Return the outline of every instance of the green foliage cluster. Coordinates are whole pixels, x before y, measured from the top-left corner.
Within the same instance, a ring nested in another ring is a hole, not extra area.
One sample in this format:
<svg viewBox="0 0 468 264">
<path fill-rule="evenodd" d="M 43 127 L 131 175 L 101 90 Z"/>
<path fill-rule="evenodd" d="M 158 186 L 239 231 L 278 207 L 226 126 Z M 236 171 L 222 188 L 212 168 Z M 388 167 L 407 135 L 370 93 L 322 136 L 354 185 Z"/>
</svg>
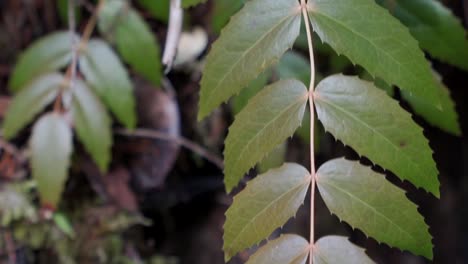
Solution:
<svg viewBox="0 0 468 264">
<path fill-rule="evenodd" d="M 432 238 L 425 223 L 416 206 L 406 197 L 405 192 L 387 181 L 383 175 L 355 161 L 336 159 L 327 162 L 315 171 L 314 147 L 315 113 L 326 131 L 361 155 L 406 181 L 439 197 L 438 171 L 430 147 L 421 127 L 414 122 L 410 114 L 391 98 L 393 85 L 400 88 L 402 96 L 412 107 L 415 112 L 440 129 L 456 135 L 461 133 L 454 104 L 446 88 L 434 72 L 420 47 L 436 58 L 466 70 L 468 45 L 465 29 L 449 10 L 435 0 L 400 1 L 348 0 L 251 0 L 229 22 L 209 52 L 201 83 L 199 119 L 203 119 L 215 108 L 236 94 L 241 94 L 232 102 L 236 115 L 225 142 L 225 185 L 228 192 L 232 191 L 247 172 L 296 131 L 301 126 L 308 104 L 310 108 L 311 162 L 310 171 L 298 164 L 288 163 L 259 175 L 234 197 L 233 203 L 226 213 L 226 222 L 224 226 L 224 248 L 226 262 L 238 253 L 264 240 L 296 214 L 310 188 L 311 194 L 311 233 L 309 241 L 297 235 L 287 234 L 266 243 L 249 259 L 248 263 L 305 263 L 309 257 L 311 263 L 373 263 L 362 249 L 349 242 L 345 237 L 327 236 L 314 241 L 314 198 L 316 186 L 330 211 L 342 220 L 380 242 L 432 259 Z M 362 66 L 374 82 L 336 73 L 323 79 L 315 75 L 314 50 L 321 46 L 312 45 L 312 38 L 319 38 L 339 54 L 346 56 L 352 63 Z M 292 59 L 293 53 L 286 53 L 289 65 L 297 65 L 281 71 L 283 62 L 280 58 L 297 42 L 308 44 L 310 57 L 311 73 L 303 73 L 308 67 L 302 60 Z M 267 86 L 272 70 L 280 73 L 280 80 Z M 302 22 L 306 29 L 305 41 L 300 35 Z M 303 84 L 311 80 L 308 88 Z M 386 88 L 388 93 L 376 87 Z"/>
<path fill-rule="evenodd" d="M 134 71 L 155 85 L 160 85 L 162 73 L 159 45 L 149 27 L 141 16 L 124 0 L 101 1 L 95 20 L 91 19 L 81 37 L 71 30 L 53 33 L 36 41 L 22 54 L 14 69 L 8 86 L 15 95 L 6 115 L 3 125 L 3 134 L 6 139 L 12 139 L 41 112 L 49 105 L 53 103 L 52 111 L 39 117 L 33 128 L 30 140 L 32 171 L 33 177 L 36 181 L 42 204 L 50 208 L 55 208 L 59 201 L 68 173 L 73 146 L 73 131 L 103 172 L 107 171 L 111 158 L 112 134 L 111 128 L 112 120 L 109 111 L 127 128 L 134 128 L 136 124 L 135 101 L 132 82 L 123 61 L 128 63 Z M 90 38 L 96 20 L 100 34 L 107 39 Z M 60 71 L 66 67 L 65 75 Z M 113 49 L 111 44 L 116 47 L 117 53 Z"/>
</svg>

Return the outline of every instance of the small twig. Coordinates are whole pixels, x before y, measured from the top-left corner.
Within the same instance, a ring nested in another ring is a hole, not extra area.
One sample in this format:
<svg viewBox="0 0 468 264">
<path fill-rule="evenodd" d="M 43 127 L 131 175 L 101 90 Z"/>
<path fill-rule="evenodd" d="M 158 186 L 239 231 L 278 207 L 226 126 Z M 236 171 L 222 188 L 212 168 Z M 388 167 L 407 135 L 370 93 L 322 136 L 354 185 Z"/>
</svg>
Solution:
<svg viewBox="0 0 468 264">
<path fill-rule="evenodd" d="M 181 0 L 171 0 L 170 7 L 170 13 L 168 29 L 164 51 L 162 61 L 166 68 L 165 73 L 167 74 L 171 69 L 174 59 L 176 55 L 178 45 L 182 29 L 183 19 L 183 11 L 181 7 Z"/>
<path fill-rule="evenodd" d="M 175 143 L 188 149 L 206 159 L 215 165 L 222 170 L 224 167 L 223 160 L 211 153 L 201 146 L 185 138 L 176 136 L 170 135 L 166 133 L 154 130 L 144 129 L 136 129 L 132 131 L 127 130 L 123 129 L 118 129 L 115 133 L 126 136 L 142 137 L 147 138 L 157 139 L 169 141 Z"/>
</svg>

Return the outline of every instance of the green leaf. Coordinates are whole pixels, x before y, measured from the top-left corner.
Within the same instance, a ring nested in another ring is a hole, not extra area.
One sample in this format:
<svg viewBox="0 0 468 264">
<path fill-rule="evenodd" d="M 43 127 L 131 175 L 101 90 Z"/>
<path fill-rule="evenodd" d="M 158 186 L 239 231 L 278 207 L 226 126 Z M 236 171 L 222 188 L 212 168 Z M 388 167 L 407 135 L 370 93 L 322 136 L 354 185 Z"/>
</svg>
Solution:
<svg viewBox="0 0 468 264">
<path fill-rule="evenodd" d="M 297 1 L 285 0 L 256 0 L 247 2 L 242 10 L 235 15 L 224 29 L 220 37 L 213 46 L 208 56 L 201 84 L 199 120 L 205 117 L 216 107 L 244 88 L 262 72 L 270 66 L 277 62 L 283 53 L 292 46 L 299 33 L 301 17 L 300 6 Z"/>
<path fill-rule="evenodd" d="M 244 249 L 248 248 L 266 238 L 276 229 L 284 225 L 289 219 L 295 215 L 297 211 L 304 201 L 310 182 L 311 177 L 309 172 L 302 166 L 292 163 L 286 163 L 281 167 L 270 171 L 257 177 L 248 183 L 244 190 L 235 196 L 232 204 L 226 213 L 226 221 L 224 227 L 224 248 L 226 262 L 239 252 Z"/>
<path fill-rule="evenodd" d="M 54 213 L 53 218 L 54 221 L 57 226 L 62 232 L 68 236 L 68 237 L 73 238 L 75 237 L 75 233 L 73 227 L 70 222 L 69 220 L 64 214 L 60 213 Z"/>
<path fill-rule="evenodd" d="M 353 161 L 342 159 L 335 159 L 322 165 L 317 172 L 317 186 L 328 209 L 342 220 L 347 222 L 354 228 L 359 228 L 367 235 L 372 237 L 380 242 L 432 259 L 432 238 L 422 216 L 418 212 L 417 207 L 405 196 L 405 192 L 388 182 L 383 175 L 375 172 L 370 168 Z"/>
<path fill-rule="evenodd" d="M 417 43 L 402 24 L 384 9 L 376 4 L 374 0 L 309 0 L 308 4 L 310 19 L 314 29 L 323 41 L 329 44 L 337 52 L 345 55 L 354 63 L 362 65 L 370 74 L 381 78 L 391 85 L 395 85 L 425 100 L 436 107 L 441 108 L 437 91 L 438 86 L 432 74 L 431 69 Z"/>
<path fill-rule="evenodd" d="M 237 115 L 235 120 L 229 130 L 229 133 L 225 142 L 225 149 L 224 153 L 225 161 L 225 184 L 228 192 L 232 190 L 238 183 L 246 172 L 251 168 L 268 153 L 294 133 L 301 123 L 304 113 L 306 104 L 308 100 L 308 92 L 304 84 L 296 80 L 282 80 L 265 88 L 249 101 L 248 105 Z"/>
<path fill-rule="evenodd" d="M 117 49 L 124 61 L 131 65 L 136 71 L 155 85 L 159 85 L 162 77 L 162 70 L 159 45 L 158 45 L 150 28 L 137 11 L 127 6 L 125 1 L 117 0 L 107 1 L 102 10 L 99 17 L 99 29 L 103 34 L 107 34 L 114 37 Z"/>
<path fill-rule="evenodd" d="M 201 3 L 204 3 L 208 0 L 182 0 L 182 7 L 185 8 L 191 7 L 197 5 Z"/>
<path fill-rule="evenodd" d="M 30 140 L 32 175 L 36 181 L 42 205 L 51 208 L 56 208 L 63 190 L 67 176 L 67 172 L 70 162 L 70 157 L 72 150 L 72 132 L 64 117 L 56 113 L 50 113 L 40 118 L 33 128 L 32 135 Z"/>
<path fill-rule="evenodd" d="M 91 39 L 79 60 L 80 64 L 80 69 L 89 83 L 101 97 L 106 105 L 110 108 L 120 122 L 124 124 L 127 128 L 134 128 L 136 124 L 135 100 L 133 92 L 133 85 L 126 70 L 113 50 L 104 41 L 97 39 Z"/>
<path fill-rule="evenodd" d="M 58 73 L 53 73 L 41 76 L 36 79 L 16 94 L 8 108 L 3 124 L 3 131 L 5 139 L 10 139 L 15 136 L 23 128 L 41 111 L 56 98 L 61 85 L 63 84 L 64 80 L 63 76 Z"/>
<path fill-rule="evenodd" d="M 214 2 L 214 8 L 212 12 L 212 27 L 215 33 L 220 33 L 222 29 L 228 22 L 232 15 L 236 13 L 243 5 L 245 1 L 246 0 L 239 0 L 235 1 L 229 0 L 218 0 Z"/>
<path fill-rule="evenodd" d="M 309 253 L 309 242 L 300 236 L 291 234 L 287 234 L 269 242 L 258 250 L 257 252 L 250 257 L 246 264 L 305 264 Z"/>
<path fill-rule="evenodd" d="M 156 1 L 152 0 L 138 0 L 137 2 L 142 6 L 155 18 L 164 22 L 167 22 L 169 18 L 169 6 L 170 8 L 169 0 L 160 0 Z"/>
<path fill-rule="evenodd" d="M 461 135 L 461 129 L 458 120 L 458 115 L 455 108 L 455 104 L 451 97 L 448 88 L 444 84 L 440 82 L 438 91 L 441 103 L 443 107 L 441 110 L 428 103 L 423 99 L 415 96 L 411 96 L 409 93 L 405 92 L 402 93 L 402 97 L 410 104 L 414 111 L 416 113 L 424 118 L 430 124 L 455 135 Z"/>
<path fill-rule="evenodd" d="M 271 169 L 281 166 L 285 161 L 286 154 L 288 145 L 286 142 L 284 142 L 278 146 L 274 149 L 268 154 L 265 157 L 262 161 L 258 163 L 257 168 L 257 172 L 260 173 L 264 173 Z"/>
<path fill-rule="evenodd" d="M 277 66 L 277 69 L 280 79 L 287 79 L 292 78 L 297 79 L 301 81 L 308 86 L 310 81 L 310 65 L 308 61 L 301 55 L 293 51 L 289 51 L 284 54 Z"/>
<path fill-rule="evenodd" d="M 71 35 L 67 32 L 57 32 L 44 37 L 35 42 L 23 53 L 21 55 L 12 73 L 9 82 L 10 91 L 17 92 L 35 78 L 45 73 L 52 72 L 65 66 L 70 62 L 71 58 L 72 42 Z"/>
<path fill-rule="evenodd" d="M 232 110 L 234 114 L 238 113 L 247 105 L 249 100 L 253 97 L 262 89 L 266 86 L 270 79 L 272 75 L 272 71 L 270 70 L 266 70 L 250 83 L 248 87 L 247 87 L 240 92 L 238 96 L 232 98 Z"/>
<path fill-rule="evenodd" d="M 81 81 L 76 81 L 73 90 L 72 112 L 78 137 L 97 164 L 101 171 L 106 171 L 110 162 L 111 154 L 112 137 L 111 126 L 111 120 L 106 109 L 102 104 L 98 97 L 88 88 L 86 84 Z"/>
<path fill-rule="evenodd" d="M 426 50 L 434 57 L 459 67 L 468 71 L 468 45 L 467 32 L 463 27 L 461 21 L 447 8 L 442 5 L 439 1 L 431 0 L 414 0 L 410 1 L 404 0 L 379 0 L 378 2 L 389 9 L 399 20 L 409 28 L 411 33 L 419 42 L 422 48 Z"/>
<path fill-rule="evenodd" d="M 314 95 L 318 117 L 327 131 L 346 144 L 352 147 L 361 155 L 367 156 L 370 160 L 393 172 L 403 180 L 408 180 L 416 186 L 421 187 L 439 197 L 439 191 L 438 172 L 427 140 L 424 136 L 422 130 L 412 119 L 409 113 L 403 110 L 396 101 L 387 96 L 385 92 L 377 88 L 370 82 L 359 80 L 358 78 L 340 75 L 335 75 L 325 79 L 318 85 Z"/>
<path fill-rule="evenodd" d="M 332 264 L 336 263 L 359 264 L 370 264 L 375 263 L 365 254 L 365 250 L 355 245 L 349 241 L 346 237 L 338 236 L 327 236 L 320 239 L 315 243 L 315 247 L 313 261 L 316 264 Z"/>
</svg>

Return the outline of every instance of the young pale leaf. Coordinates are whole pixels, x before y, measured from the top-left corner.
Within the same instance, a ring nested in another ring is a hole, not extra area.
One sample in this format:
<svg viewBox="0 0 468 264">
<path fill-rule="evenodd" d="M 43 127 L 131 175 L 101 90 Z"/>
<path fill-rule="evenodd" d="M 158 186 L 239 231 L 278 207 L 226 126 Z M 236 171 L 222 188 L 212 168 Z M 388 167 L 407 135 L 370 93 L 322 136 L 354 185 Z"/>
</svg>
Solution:
<svg viewBox="0 0 468 264">
<path fill-rule="evenodd" d="M 303 167 L 299 165 L 291 163 L 286 163 L 281 167 L 270 171 L 257 177 L 247 184 L 246 188 L 234 197 L 234 201 L 226 213 L 226 221 L 224 227 L 224 249 L 226 261 L 242 250 L 248 248 L 266 238 L 276 229 L 286 223 L 288 219 L 294 216 L 301 205 L 304 201 L 310 182 L 310 173 Z"/>
<path fill-rule="evenodd" d="M 72 43 L 72 36 L 67 32 L 57 32 L 40 39 L 31 45 L 20 57 L 11 75 L 11 79 L 9 81 L 9 87 L 11 91 L 16 92 L 22 88 L 35 78 L 42 74 L 54 71 L 68 64 L 71 59 Z"/>
<path fill-rule="evenodd" d="M 81 81 L 76 81 L 73 92 L 72 112 L 78 137 L 97 164 L 101 171 L 105 171 L 107 170 L 111 155 L 112 136 L 111 129 L 111 120 L 106 109 L 102 104 L 98 97 L 88 88 L 86 84 Z"/>
<path fill-rule="evenodd" d="M 318 264 L 331 264 L 336 263 L 359 264 L 371 264 L 375 263 L 365 254 L 365 250 L 355 245 L 349 241 L 346 237 L 338 236 L 327 236 L 320 239 L 315 243 L 315 247 L 313 259 L 313 263 Z"/>
<path fill-rule="evenodd" d="M 25 126 L 41 111 L 54 100 L 64 80 L 63 76 L 58 73 L 54 73 L 42 76 L 37 78 L 15 95 L 7 111 L 3 124 L 3 131 L 5 139 L 10 139 L 13 137 Z"/>
<path fill-rule="evenodd" d="M 63 190 L 67 176 L 67 172 L 70 162 L 70 157 L 72 150 L 72 132 L 64 117 L 56 113 L 50 113 L 40 118 L 33 128 L 32 135 L 30 141 L 31 155 L 32 177 L 36 180 L 40 198 L 43 205 L 50 208 L 56 208 Z"/>
<path fill-rule="evenodd" d="M 225 144 L 224 156 L 225 158 L 225 184 L 228 192 L 232 190 L 238 183 L 246 172 L 279 144 L 291 136 L 300 125 L 304 114 L 306 104 L 308 100 L 308 92 L 305 86 L 300 81 L 294 80 L 282 80 L 265 88 L 249 101 L 248 105 L 237 115 L 235 120 L 230 128 Z"/>
<path fill-rule="evenodd" d="M 365 234 L 374 238 L 378 241 L 431 259 L 433 255 L 432 250 L 431 236 L 428 231 L 428 227 L 425 223 L 423 218 L 418 212 L 416 205 L 407 199 L 403 190 L 396 187 L 386 180 L 384 176 L 375 172 L 359 163 L 342 159 L 336 159 L 326 163 L 320 167 L 317 173 L 317 183 L 320 193 L 328 208 L 341 219 L 349 223 L 352 227 L 361 229 Z"/>
<path fill-rule="evenodd" d="M 378 2 L 389 9 L 399 20 L 409 28 L 411 33 L 419 42 L 422 48 L 426 50 L 433 56 L 441 60 L 452 64 L 468 71 L 468 46 L 467 33 L 460 21 L 450 10 L 442 5 L 439 1 L 433 0 L 414 0 L 410 1 L 404 0 L 379 0 Z"/>
<path fill-rule="evenodd" d="M 327 131 L 346 144 L 352 147 L 361 155 L 367 156 L 372 161 L 393 172 L 402 179 L 412 182 L 415 186 L 423 188 L 439 197 L 439 190 L 438 171 L 432 156 L 432 152 L 422 130 L 412 119 L 410 115 L 399 106 L 397 101 L 392 99 L 383 91 L 375 87 L 371 82 L 363 81 L 355 77 L 335 75 L 322 80 L 317 87 L 314 96 L 318 117 Z"/>
<path fill-rule="evenodd" d="M 384 9 L 376 4 L 374 0 L 308 0 L 308 7 L 311 21 L 314 29 L 323 41 L 329 44 L 339 53 L 346 55 L 353 62 L 361 65 L 374 76 L 380 77 L 389 84 L 398 86 L 402 89 L 414 94 L 441 109 L 437 90 L 439 89 L 437 83 L 432 74 L 430 67 L 417 43 L 404 26 Z"/>
<path fill-rule="evenodd" d="M 250 257 L 246 264 L 305 264 L 309 253 L 309 242 L 302 237 L 297 235 L 287 234 L 269 242 L 258 250 L 257 252 Z"/>
<path fill-rule="evenodd" d="M 119 1 L 115 0 L 106 2 L 99 17 L 99 30 L 104 34 L 108 34 L 115 37 L 115 41 L 118 51 L 124 60 L 129 64 L 140 74 L 149 80 L 155 85 L 159 85 L 162 76 L 162 70 L 159 46 L 154 37 L 149 27 L 139 13 L 133 9 L 128 7 L 124 1 Z"/>
<path fill-rule="evenodd" d="M 80 69 L 86 78 L 89 84 L 92 86 L 115 115 L 119 121 L 129 128 L 134 128 L 136 124 L 135 99 L 133 93 L 133 86 L 126 70 L 113 50 L 103 40 L 93 39 L 89 41 L 85 50 L 79 60 L 80 64 Z"/>
<path fill-rule="evenodd" d="M 413 96 L 406 92 L 402 93 L 403 98 L 410 104 L 414 111 L 416 113 L 421 116 L 429 123 L 434 126 L 438 127 L 443 130 L 450 133 L 457 135 L 461 135 L 461 130 L 460 126 L 458 122 L 458 115 L 455 108 L 455 104 L 451 97 L 448 89 L 441 83 L 438 91 L 442 107 L 442 109 L 439 109 L 428 103 L 423 99 L 413 95 Z"/>
<path fill-rule="evenodd" d="M 211 51 L 208 55 L 203 77 L 201 81 L 200 106 L 198 118 L 202 119 L 206 116 L 216 107 L 244 88 L 263 71 L 276 62 L 287 49 L 291 47 L 299 34 L 301 17 L 299 2 L 292 0 L 254 0 L 247 3 L 240 12 L 235 15 L 224 29 L 220 37 L 213 46 Z"/>
</svg>

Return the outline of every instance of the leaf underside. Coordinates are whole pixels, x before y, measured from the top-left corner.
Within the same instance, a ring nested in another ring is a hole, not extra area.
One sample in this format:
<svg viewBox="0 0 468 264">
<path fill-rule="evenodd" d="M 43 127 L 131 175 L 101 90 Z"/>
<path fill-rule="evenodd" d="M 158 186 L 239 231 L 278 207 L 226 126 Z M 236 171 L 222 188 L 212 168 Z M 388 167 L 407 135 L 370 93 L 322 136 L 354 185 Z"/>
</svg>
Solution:
<svg viewBox="0 0 468 264">
<path fill-rule="evenodd" d="M 383 91 L 375 87 L 372 83 L 353 77 L 338 75 L 334 75 L 320 82 L 314 94 L 314 99 L 319 119 L 327 130 L 345 144 L 350 146 L 360 154 L 365 156 L 375 163 L 395 173 L 400 179 L 409 181 L 417 187 L 421 187 L 439 197 L 439 190 L 438 171 L 432 156 L 432 152 L 422 130 L 412 119 L 410 115 L 399 106 L 397 101 L 392 99 Z"/>
<path fill-rule="evenodd" d="M 32 175 L 37 183 L 41 204 L 50 208 L 56 208 L 58 203 L 66 181 L 68 168 L 70 164 L 70 157 L 72 150 L 72 134 L 71 129 L 64 118 L 60 115 L 56 113 L 50 113 L 40 118 L 33 128 L 32 135 L 30 140 L 31 156 Z"/>
<path fill-rule="evenodd" d="M 433 255 L 432 250 L 431 236 L 422 216 L 418 212 L 417 207 L 405 196 L 405 192 L 388 182 L 383 175 L 375 172 L 359 163 L 342 159 L 336 159 L 326 163 L 320 167 L 317 173 L 317 184 L 321 195 L 330 211 L 342 220 L 347 222 L 354 228 L 359 228 L 367 235 L 373 237 L 378 241 L 431 259 Z"/>
<path fill-rule="evenodd" d="M 220 37 L 214 44 L 207 58 L 206 64 L 201 82 L 200 102 L 198 118 L 200 120 L 205 117 L 216 107 L 243 89 L 262 72 L 279 60 L 282 54 L 291 47 L 299 34 L 301 17 L 300 12 L 300 6 L 297 1 L 285 0 L 257 0 L 247 2 L 243 9 L 235 15 L 223 30 Z"/>
<path fill-rule="evenodd" d="M 289 234 L 285 234 L 278 238 L 269 242 L 258 250 L 257 252 L 250 257 L 246 264 L 305 264 L 309 253 L 309 243 L 303 237 L 296 235 Z"/>
<path fill-rule="evenodd" d="M 83 55 L 79 58 L 80 68 L 87 81 L 115 115 L 118 120 L 128 128 L 134 128 L 136 124 L 135 101 L 133 93 L 133 85 L 130 80 L 127 72 L 117 56 L 107 43 L 101 40 L 93 39 L 89 41 Z"/>
<path fill-rule="evenodd" d="M 323 41 L 327 43 L 337 52 L 346 56 L 354 63 L 362 65 L 370 74 L 381 78 L 390 84 L 398 87 L 425 100 L 438 108 L 442 107 L 437 93 L 438 85 L 432 73 L 428 63 L 419 47 L 417 42 L 400 22 L 372 0 L 309 0 L 308 5 L 310 20 L 315 31 Z"/>
<path fill-rule="evenodd" d="M 299 165 L 291 163 L 285 163 L 282 167 L 268 171 L 267 173 L 260 175 L 248 183 L 244 190 L 234 197 L 234 202 L 229 208 L 226 213 L 226 221 L 224 227 L 224 249 L 226 261 L 242 250 L 248 248 L 266 238 L 276 229 L 284 225 L 290 218 L 294 216 L 301 205 L 304 201 L 310 182 L 310 173 L 303 167 Z"/>
<path fill-rule="evenodd" d="M 248 105 L 237 115 L 235 121 L 231 126 L 225 142 L 225 149 L 224 153 L 225 161 L 225 183 L 227 191 L 230 192 L 238 183 L 242 179 L 243 175 L 277 146 L 291 136 L 300 125 L 304 114 L 306 104 L 308 99 L 306 86 L 297 80 L 282 80 L 265 88 L 249 101 Z"/>
<path fill-rule="evenodd" d="M 337 264 L 341 263 L 352 264 L 373 264 L 374 262 L 365 254 L 365 250 L 355 245 L 348 240 L 348 238 L 340 236 L 328 236 L 320 238 L 315 244 L 315 247 L 313 259 L 313 264 Z"/>
<path fill-rule="evenodd" d="M 73 95 L 72 112 L 78 137 L 97 164 L 101 171 L 106 171 L 110 162 L 111 154 L 112 137 L 111 126 L 111 120 L 106 109 L 99 99 L 85 83 L 81 81 L 76 81 L 73 90 Z"/>
</svg>

